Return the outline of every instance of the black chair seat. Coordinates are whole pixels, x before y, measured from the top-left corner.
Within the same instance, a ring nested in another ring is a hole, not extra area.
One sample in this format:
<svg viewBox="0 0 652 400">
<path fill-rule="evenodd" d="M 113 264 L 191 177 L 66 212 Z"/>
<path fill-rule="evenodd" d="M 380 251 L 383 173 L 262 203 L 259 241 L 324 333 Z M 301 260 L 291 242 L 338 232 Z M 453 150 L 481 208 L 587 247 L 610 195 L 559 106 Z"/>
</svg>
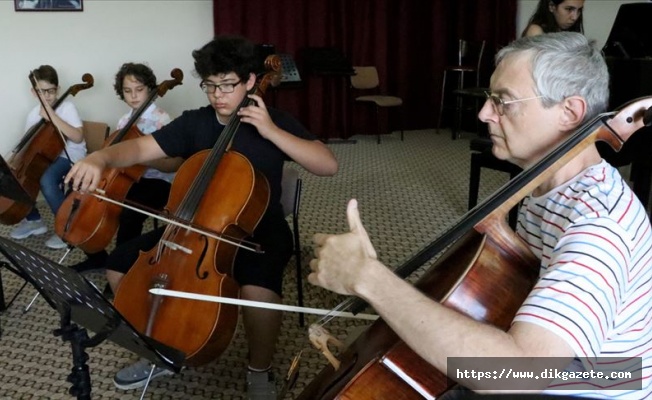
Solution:
<svg viewBox="0 0 652 400">
<path fill-rule="evenodd" d="M 469 185 L 469 191 L 468 208 L 469 210 L 476 206 L 478 198 L 480 180 L 481 168 L 487 168 L 509 173 L 511 179 L 521 172 L 521 168 L 506 161 L 496 158 L 491 151 L 492 144 L 490 139 L 482 137 L 470 140 L 471 157 L 471 161 Z M 515 206 L 510 212 L 508 218 L 510 226 L 515 229 L 517 218 L 517 214 L 518 210 Z"/>
</svg>

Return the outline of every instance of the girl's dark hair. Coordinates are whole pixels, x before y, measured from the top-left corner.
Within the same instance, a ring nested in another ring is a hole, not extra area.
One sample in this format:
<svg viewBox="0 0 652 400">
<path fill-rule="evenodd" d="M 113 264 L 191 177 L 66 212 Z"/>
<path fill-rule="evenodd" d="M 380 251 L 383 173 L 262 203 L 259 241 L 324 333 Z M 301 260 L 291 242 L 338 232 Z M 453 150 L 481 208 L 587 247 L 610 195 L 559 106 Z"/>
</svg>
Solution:
<svg viewBox="0 0 652 400">
<path fill-rule="evenodd" d="M 37 81 L 44 80 L 58 87 L 59 85 L 58 75 L 56 71 L 52 66 L 48 65 L 42 65 L 30 72 L 30 80 L 33 76 Z"/>
<path fill-rule="evenodd" d="M 250 74 L 258 72 L 257 65 L 257 60 L 254 43 L 240 36 L 232 36 L 224 35 L 216 37 L 201 48 L 192 52 L 194 60 L 195 71 L 201 79 L 205 79 L 210 76 L 224 74 L 234 72 L 241 80 L 247 80 Z"/>
<path fill-rule="evenodd" d="M 539 0 L 537 8 L 533 15 L 531 17 L 525 29 L 520 36 L 524 36 L 529 26 L 533 24 L 540 25 L 544 33 L 557 32 L 561 31 L 552 13 L 550 12 L 549 7 L 550 3 L 552 3 L 557 7 L 566 0 Z M 583 13 L 581 13 L 575 24 L 565 31 L 583 33 Z"/>
<path fill-rule="evenodd" d="M 127 75 L 131 75 L 139 82 L 148 87 L 149 91 L 157 89 L 157 82 L 156 77 L 151 68 L 143 64 L 137 63 L 124 63 L 115 76 L 114 89 L 121 100 L 124 100 L 123 89 L 123 83 L 124 79 Z"/>
</svg>

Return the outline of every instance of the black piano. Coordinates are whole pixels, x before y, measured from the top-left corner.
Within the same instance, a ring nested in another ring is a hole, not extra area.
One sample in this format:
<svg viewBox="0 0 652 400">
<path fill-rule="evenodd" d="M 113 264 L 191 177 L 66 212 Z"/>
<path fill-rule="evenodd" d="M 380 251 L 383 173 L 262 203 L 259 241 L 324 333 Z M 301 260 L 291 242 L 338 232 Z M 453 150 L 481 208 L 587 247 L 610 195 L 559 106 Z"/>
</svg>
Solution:
<svg viewBox="0 0 652 400">
<path fill-rule="evenodd" d="M 639 97 L 652 95 L 652 37 L 648 24 L 652 23 L 652 3 L 634 3 L 621 5 L 603 51 L 610 75 L 610 109 L 614 110 L 629 101 Z M 614 152 L 606 143 L 598 143 L 598 148 L 603 157 L 613 165 L 618 167 L 632 163 L 630 180 L 634 183 L 634 191 L 646 207 L 649 203 L 650 187 L 652 183 L 652 128 L 648 127 L 643 129 L 630 138 L 618 153 Z"/>
</svg>

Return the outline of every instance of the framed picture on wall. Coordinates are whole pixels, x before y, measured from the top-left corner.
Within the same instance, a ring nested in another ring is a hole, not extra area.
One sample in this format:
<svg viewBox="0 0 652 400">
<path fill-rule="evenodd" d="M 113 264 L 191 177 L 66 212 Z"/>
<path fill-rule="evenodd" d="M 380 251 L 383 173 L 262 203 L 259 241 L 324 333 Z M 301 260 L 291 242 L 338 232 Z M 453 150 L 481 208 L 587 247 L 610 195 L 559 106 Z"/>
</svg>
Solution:
<svg viewBox="0 0 652 400">
<path fill-rule="evenodd" d="M 83 0 L 14 0 L 15 8 L 16 11 L 83 11 Z"/>
</svg>

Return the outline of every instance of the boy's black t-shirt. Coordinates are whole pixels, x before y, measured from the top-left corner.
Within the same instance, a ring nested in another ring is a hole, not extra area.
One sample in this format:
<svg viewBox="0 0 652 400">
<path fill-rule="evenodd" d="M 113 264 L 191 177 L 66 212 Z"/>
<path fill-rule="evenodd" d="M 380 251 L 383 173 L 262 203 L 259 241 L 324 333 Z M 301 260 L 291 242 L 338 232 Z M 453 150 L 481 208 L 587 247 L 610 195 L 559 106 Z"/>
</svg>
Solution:
<svg viewBox="0 0 652 400">
<path fill-rule="evenodd" d="M 214 109 L 210 105 L 194 110 L 186 111 L 180 116 L 151 135 L 167 155 L 171 157 L 182 157 L 186 159 L 202 150 L 213 148 L 225 127 L 218 122 Z M 270 141 L 262 137 L 253 125 L 241 123 L 233 141 L 232 150 L 239 152 L 247 158 L 254 168 L 263 174 L 268 180 L 270 187 L 270 201 L 266 212 L 257 229 L 285 218 L 280 203 L 281 182 L 284 161 L 290 160 L 283 152 Z M 278 127 L 298 137 L 314 141 L 316 137 L 309 132 L 295 119 L 287 113 L 274 109 L 268 108 L 269 115 Z"/>
</svg>

